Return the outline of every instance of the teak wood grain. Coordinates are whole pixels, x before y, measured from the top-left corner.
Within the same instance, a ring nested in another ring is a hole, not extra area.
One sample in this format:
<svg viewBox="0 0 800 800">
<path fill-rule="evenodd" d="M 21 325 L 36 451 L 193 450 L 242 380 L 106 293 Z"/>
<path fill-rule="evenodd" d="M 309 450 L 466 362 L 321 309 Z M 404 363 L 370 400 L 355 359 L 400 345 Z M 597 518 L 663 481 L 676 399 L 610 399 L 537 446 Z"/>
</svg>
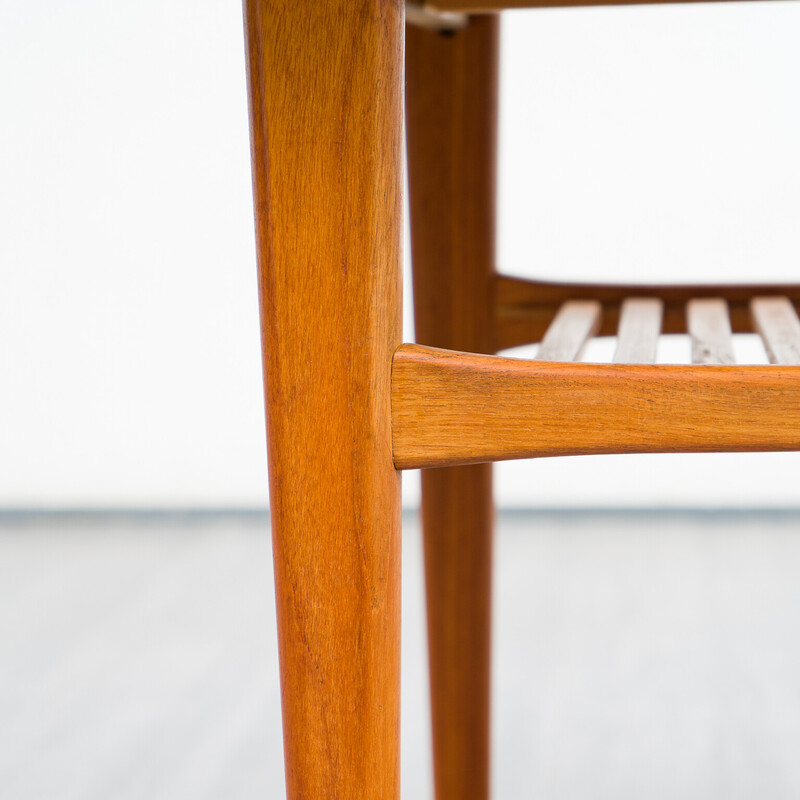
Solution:
<svg viewBox="0 0 800 800">
<path fill-rule="evenodd" d="M 394 356 L 392 404 L 395 464 L 401 469 L 430 467 L 545 456 L 611 453 L 785 451 L 800 449 L 800 366 L 618 365 L 539 362 L 452 352 L 404 344 Z"/>
<path fill-rule="evenodd" d="M 400 483 L 392 462 L 389 394 L 391 358 L 400 336 L 403 5 L 391 0 L 245 0 L 245 17 L 256 233 L 265 381 L 271 510 L 281 672 L 287 790 L 289 799 L 360 798 L 395 800 L 399 797 Z"/>
<path fill-rule="evenodd" d="M 470 18 L 466 27 L 445 35 L 409 26 L 406 53 L 407 84 L 406 95 L 410 222 L 417 340 L 434 346 L 485 353 L 492 352 L 495 227 L 495 176 L 498 22 L 494 17 Z M 489 757 L 492 539 L 493 515 L 491 464 L 422 471 L 422 516 L 425 552 L 435 789 L 437 800 L 486 800 L 489 793 Z"/>
</svg>

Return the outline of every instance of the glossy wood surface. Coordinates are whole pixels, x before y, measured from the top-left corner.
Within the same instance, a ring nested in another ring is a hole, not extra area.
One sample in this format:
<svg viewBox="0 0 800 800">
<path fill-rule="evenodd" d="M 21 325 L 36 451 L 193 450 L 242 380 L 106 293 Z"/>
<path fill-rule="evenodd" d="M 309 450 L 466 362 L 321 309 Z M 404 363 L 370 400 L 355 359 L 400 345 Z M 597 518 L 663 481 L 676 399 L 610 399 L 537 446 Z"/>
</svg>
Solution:
<svg viewBox="0 0 800 800">
<path fill-rule="evenodd" d="M 564 283 L 529 280 L 497 274 L 494 287 L 495 351 L 540 341 L 558 308 L 566 301 L 592 299 L 599 301 L 603 307 L 602 325 L 597 335 L 613 335 L 618 329 L 621 302 L 626 299 L 653 297 L 661 299 L 664 304 L 662 333 L 687 333 L 686 303 L 693 298 L 723 298 L 728 302 L 733 333 L 753 332 L 749 302 L 755 296 L 769 296 L 780 295 L 788 298 L 793 305 L 800 303 L 800 284 L 706 285 L 659 285 L 580 283 Z"/>
<path fill-rule="evenodd" d="M 404 345 L 395 354 L 393 372 L 394 463 L 403 469 L 547 456 L 610 453 L 780 451 L 800 450 L 800 368 L 788 366 L 620 365 L 526 361 Z"/>
<path fill-rule="evenodd" d="M 470 20 L 466 28 L 445 34 L 409 27 L 407 41 L 407 138 L 416 331 L 417 340 L 431 345 L 492 353 L 492 300 L 495 235 L 495 153 L 496 141 L 497 19 L 488 17 Z M 422 472 L 422 513 L 425 548 L 435 785 L 436 800 L 487 800 L 489 788 L 490 633 L 493 507 L 491 465 L 486 464 Z"/>
<path fill-rule="evenodd" d="M 403 23 L 402 5 L 390 0 L 245 0 L 245 14 L 256 227 L 267 418 L 270 489 L 281 671 L 287 789 L 289 800 L 335 798 L 396 799 L 399 795 L 399 605 L 400 482 L 392 463 L 389 395 L 391 355 L 400 337 L 401 158 Z"/>
</svg>

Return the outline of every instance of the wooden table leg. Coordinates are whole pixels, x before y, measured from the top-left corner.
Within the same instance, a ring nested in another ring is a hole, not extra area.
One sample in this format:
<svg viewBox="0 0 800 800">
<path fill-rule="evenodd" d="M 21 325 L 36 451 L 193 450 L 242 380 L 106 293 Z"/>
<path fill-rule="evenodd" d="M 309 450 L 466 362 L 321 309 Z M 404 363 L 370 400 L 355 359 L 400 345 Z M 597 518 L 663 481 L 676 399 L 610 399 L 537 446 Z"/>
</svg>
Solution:
<svg viewBox="0 0 800 800">
<path fill-rule="evenodd" d="M 400 480 L 391 460 L 390 365 L 401 331 L 401 166 L 403 5 L 392 0 L 244 0 L 270 479 L 270 493 L 279 632 L 287 789 L 290 800 L 333 798 L 396 800 L 399 793 Z"/>
<path fill-rule="evenodd" d="M 472 18 L 464 30 L 442 33 L 408 27 L 406 59 L 407 79 L 406 101 L 409 181 L 417 342 L 438 347 L 482 353 L 492 353 L 492 296 L 494 265 L 495 187 L 498 21 L 492 16 Z M 485 800 L 489 794 L 490 646 L 492 536 L 493 513 L 491 464 L 429 470 L 422 473 L 422 515 L 424 528 L 436 796 L 438 800 Z"/>
</svg>

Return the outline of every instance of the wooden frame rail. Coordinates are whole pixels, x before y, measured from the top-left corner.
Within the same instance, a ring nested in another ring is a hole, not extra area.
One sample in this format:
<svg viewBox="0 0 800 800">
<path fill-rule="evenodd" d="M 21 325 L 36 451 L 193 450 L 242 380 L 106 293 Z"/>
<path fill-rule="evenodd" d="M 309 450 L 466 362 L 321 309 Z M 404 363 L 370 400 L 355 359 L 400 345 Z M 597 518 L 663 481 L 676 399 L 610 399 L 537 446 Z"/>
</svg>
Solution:
<svg viewBox="0 0 800 800">
<path fill-rule="evenodd" d="M 634 365 L 531 361 L 463 353 L 403 344 L 393 358 L 392 409 L 394 462 L 397 469 L 422 468 L 544 456 L 625 453 L 785 451 L 800 450 L 800 366 Z"/>
</svg>

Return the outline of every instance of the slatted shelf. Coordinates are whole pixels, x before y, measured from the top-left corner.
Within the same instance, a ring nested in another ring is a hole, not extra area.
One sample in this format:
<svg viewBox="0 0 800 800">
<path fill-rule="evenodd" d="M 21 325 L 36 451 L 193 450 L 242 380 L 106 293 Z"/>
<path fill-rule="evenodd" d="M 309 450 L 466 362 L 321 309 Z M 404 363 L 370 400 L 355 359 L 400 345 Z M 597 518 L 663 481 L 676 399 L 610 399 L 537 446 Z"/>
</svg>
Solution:
<svg viewBox="0 0 800 800">
<path fill-rule="evenodd" d="M 656 4 L 691 4 L 699 2 L 709 2 L 709 0 L 434 0 L 434 2 L 425 2 L 415 5 L 415 11 L 411 20 L 413 24 L 424 24 L 430 28 L 431 22 L 423 22 L 423 15 L 452 17 L 461 15 L 482 14 L 498 12 L 505 10 L 563 7 L 602 6 L 618 6 Z M 721 0 L 710 0 L 717 3 Z"/>
<path fill-rule="evenodd" d="M 602 332 L 605 325 L 603 304 L 596 300 L 568 300 L 560 305 L 545 329 L 536 357 L 537 361 L 570 362 L 579 360 L 591 338 Z M 729 303 L 723 298 L 702 297 L 688 299 L 684 306 L 685 327 L 692 344 L 691 363 L 699 365 L 735 365 L 734 336 Z M 658 341 L 663 332 L 665 302 L 657 297 L 632 297 L 620 301 L 617 312 L 616 349 L 613 362 L 619 364 L 656 364 Z M 792 302 L 785 296 L 753 297 L 749 304 L 752 322 L 752 328 L 743 330 L 738 325 L 738 333 L 759 333 L 771 364 L 800 365 L 800 318 Z"/>
</svg>

